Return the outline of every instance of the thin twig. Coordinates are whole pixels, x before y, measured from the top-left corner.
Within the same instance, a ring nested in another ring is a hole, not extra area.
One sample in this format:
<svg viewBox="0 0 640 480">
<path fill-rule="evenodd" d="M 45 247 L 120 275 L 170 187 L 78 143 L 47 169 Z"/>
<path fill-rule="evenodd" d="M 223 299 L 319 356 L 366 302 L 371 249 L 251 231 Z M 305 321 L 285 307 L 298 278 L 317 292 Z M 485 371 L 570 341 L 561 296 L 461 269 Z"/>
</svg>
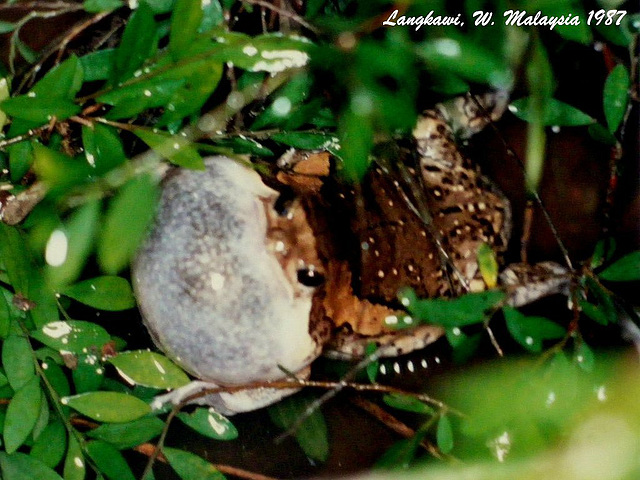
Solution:
<svg viewBox="0 0 640 480">
<path fill-rule="evenodd" d="M 228 474 L 240 478 L 248 480 L 276 480 L 275 478 L 229 465 L 212 463 L 210 463 L 213 467 L 222 473 Z M 156 446 L 150 443 L 144 443 L 133 448 L 133 450 L 146 456 L 151 457 L 156 449 Z M 156 460 L 164 463 L 168 463 L 166 457 L 160 453 L 157 456 Z"/>
<path fill-rule="evenodd" d="M 537 191 L 529 192 L 542 212 L 546 222 L 550 228 L 567 266 L 570 270 L 574 270 L 574 268 L 567 249 L 545 205 Z M 490 116 L 475 95 L 471 96 L 478 107 L 489 119 L 489 124 L 494 131 L 503 145 L 508 154 L 516 160 L 522 172 L 525 172 L 525 163 L 507 142 L 496 125 L 490 118 Z"/>
<path fill-rule="evenodd" d="M 408 439 L 416 436 L 416 431 L 376 404 L 359 396 L 356 396 L 350 399 L 351 403 L 361 408 L 378 420 L 391 430 L 403 437 Z M 443 458 L 442 454 L 436 446 L 426 439 L 424 439 L 420 442 L 420 446 L 433 456 L 439 459 Z"/>
<path fill-rule="evenodd" d="M 283 9 L 263 0 L 244 0 L 245 2 L 250 4 L 255 5 L 269 9 L 279 14 L 280 16 L 289 18 L 302 26 L 315 33 L 319 33 L 319 30 L 317 28 L 310 24 L 297 14 Z"/>
</svg>

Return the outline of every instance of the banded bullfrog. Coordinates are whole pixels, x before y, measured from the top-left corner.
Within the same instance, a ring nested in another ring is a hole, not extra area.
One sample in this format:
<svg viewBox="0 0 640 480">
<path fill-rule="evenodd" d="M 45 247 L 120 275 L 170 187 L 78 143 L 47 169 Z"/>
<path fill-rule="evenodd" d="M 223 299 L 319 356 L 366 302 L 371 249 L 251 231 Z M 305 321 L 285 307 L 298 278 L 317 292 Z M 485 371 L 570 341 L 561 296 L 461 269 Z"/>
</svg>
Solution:
<svg viewBox="0 0 640 480">
<path fill-rule="evenodd" d="M 454 296 L 487 288 L 478 269 L 477 250 L 483 242 L 499 255 L 505 250 L 511 230 L 511 212 L 508 200 L 457 147 L 456 139 L 470 136 L 503 112 L 507 99 L 500 93 L 479 98 L 462 97 L 422 114 L 409 141 L 388 142 L 377 147 L 375 159 L 360 185 L 345 185 L 336 181 L 325 153 L 289 151 L 278 163 L 281 171 L 266 182 L 249 166 L 223 156 L 207 158 L 205 173 L 178 168 L 166 176 L 155 225 L 133 263 L 134 286 L 143 319 L 158 347 L 200 381 L 159 398 L 157 404 L 180 398 L 212 385 L 228 386 L 284 379 L 287 371 L 306 378 L 311 363 L 323 352 L 340 358 L 363 357 L 366 343 L 375 342 L 383 355 L 398 355 L 430 344 L 445 333 L 439 326 L 421 325 L 400 332 L 393 328 L 401 318 L 405 325 L 412 320 L 395 298 L 399 288 L 407 286 L 426 297 Z M 260 408 L 294 391 L 265 389 L 211 395 L 198 399 L 226 414 Z M 562 267 L 537 267 L 563 277 Z M 516 284 L 521 277 L 510 271 L 505 278 Z M 554 291 L 567 283 L 559 280 Z"/>
</svg>

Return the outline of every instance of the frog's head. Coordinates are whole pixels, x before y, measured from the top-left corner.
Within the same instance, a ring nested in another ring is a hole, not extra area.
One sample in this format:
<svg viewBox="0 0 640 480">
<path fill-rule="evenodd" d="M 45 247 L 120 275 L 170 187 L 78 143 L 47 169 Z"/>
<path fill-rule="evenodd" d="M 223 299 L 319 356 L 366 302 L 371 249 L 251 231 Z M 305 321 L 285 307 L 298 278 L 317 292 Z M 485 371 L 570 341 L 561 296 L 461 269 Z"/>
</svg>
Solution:
<svg viewBox="0 0 640 480">
<path fill-rule="evenodd" d="M 256 172 L 226 157 L 213 157 L 206 160 L 207 172 L 180 170 L 166 179 L 155 226 L 133 264 L 133 277 L 138 300 L 145 322 L 158 346 L 193 375 L 220 384 L 236 384 L 280 378 L 284 376 L 281 368 L 295 373 L 307 366 L 321 351 L 318 338 L 309 331 L 309 320 L 315 288 L 322 278 L 323 270 L 316 251 L 315 239 L 301 204 L 295 200 L 282 209 L 278 201 L 279 193 L 265 185 Z"/>
</svg>

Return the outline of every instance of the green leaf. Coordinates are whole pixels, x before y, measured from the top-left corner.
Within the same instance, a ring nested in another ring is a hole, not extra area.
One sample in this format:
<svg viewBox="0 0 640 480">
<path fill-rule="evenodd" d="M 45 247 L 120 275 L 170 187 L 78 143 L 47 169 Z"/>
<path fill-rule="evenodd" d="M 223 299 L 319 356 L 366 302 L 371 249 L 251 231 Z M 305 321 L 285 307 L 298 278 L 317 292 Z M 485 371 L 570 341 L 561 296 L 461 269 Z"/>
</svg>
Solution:
<svg viewBox="0 0 640 480">
<path fill-rule="evenodd" d="M 3 480 L 62 480 L 62 478 L 53 470 L 38 460 L 22 453 L 18 452 L 8 455 L 4 452 L 0 452 L 0 468 L 2 472 L 2 476 Z"/>
<path fill-rule="evenodd" d="M 123 186 L 109 205 L 103 225 L 103 230 L 98 240 L 97 253 L 98 262 L 104 272 L 108 274 L 116 274 L 128 265 L 153 218 L 159 191 L 157 184 L 150 175 L 144 175 L 135 178 Z"/>
<path fill-rule="evenodd" d="M 548 339 L 554 339 L 563 337 L 566 333 L 565 329 L 559 325 L 543 317 L 527 316 L 523 315 L 517 310 L 511 307 L 504 307 L 503 310 L 508 330 L 514 339 L 523 347 L 527 350 L 533 352 L 538 353 L 542 351 L 542 341 Z"/>
<path fill-rule="evenodd" d="M 195 479 L 202 480 L 224 480 L 226 477 L 208 462 L 196 455 L 182 450 L 166 447 L 165 446 L 162 450 L 170 465 L 183 480 L 191 480 Z"/>
<path fill-rule="evenodd" d="M 320 133 L 298 132 L 286 132 L 273 134 L 270 138 L 273 140 L 295 148 L 309 150 L 325 150 L 333 148 L 337 145 L 337 139 L 333 136 Z"/>
<path fill-rule="evenodd" d="M 190 0 L 177 0 L 174 6 L 171 22 L 171 27 L 169 39 L 169 49 L 174 59 L 179 60 L 184 53 L 195 39 L 197 35 L 198 28 L 202 21 L 203 17 L 202 2 Z"/>
<path fill-rule="evenodd" d="M 66 431 L 62 422 L 58 420 L 54 420 L 53 422 L 49 423 L 36 440 L 30 452 L 31 456 L 38 459 L 43 463 L 49 467 L 54 468 L 60 463 L 64 456 L 67 446 Z"/>
<path fill-rule="evenodd" d="M 307 456 L 315 460 L 324 461 L 328 458 L 329 450 L 327 427 L 322 413 L 316 409 L 294 433 L 296 439 L 300 446 Z M 268 408 L 269 415 L 274 424 L 283 429 L 287 429 L 291 427 L 298 418 L 305 413 L 310 404 L 314 401 L 313 397 L 298 394 L 292 397 L 291 396 Z"/>
<path fill-rule="evenodd" d="M 11 180 L 17 184 L 27 172 L 33 163 L 33 159 L 34 157 L 31 142 L 27 141 L 24 141 L 8 147 L 9 157 L 9 163 L 11 174 Z"/>
<path fill-rule="evenodd" d="M 70 394 L 70 388 L 69 381 L 61 366 L 56 363 L 50 358 L 47 358 L 42 361 L 42 366 L 45 376 L 56 393 L 61 397 L 66 396 Z"/>
<path fill-rule="evenodd" d="M 120 44 L 116 50 L 112 72 L 111 83 L 115 85 L 128 79 L 152 56 L 156 49 L 156 24 L 153 17 L 153 12 L 145 2 L 141 2 L 138 7 L 131 16 L 123 33 Z"/>
<path fill-rule="evenodd" d="M 599 123 L 595 123 L 588 126 L 588 132 L 591 137 L 595 140 L 609 146 L 615 146 L 617 142 L 616 138 L 610 133 L 608 129 Z"/>
<path fill-rule="evenodd" d="M 574 360 L 581 368 L 587 372 L 591 372 L 593 370 L 595 362 L 595 357 L 592 349 L 585 342 L 581 340 L 576 343 L 574 351 Z"/>
<path fill-rule="evenodd" d="M 303 73 L 295 76 L 273 95 L 273 100 L 269 106 L 256 118 L 251 127 L 252 130 L 259 130 L 269 126 L 279 126 L 284 124 L 289 117 L 292 111 L 299 107 L 302 102 L 307 98 L 312 82 L 312 77 L 307 73 Z"/>
<path fill-rule="evenodd" d="M 79 59 L 84 73 L 84 81 L 87 82 L 101 80 L 106 80 L 111 77 L 112 67 L 115 61 L 115 49 L 104 49 L 86 54 Z"/>
<path fill-rule="evenodd" d="M 100 213 L 100 202 L 94 201 L 86 204 L 74 211 L 62 227 L 53 231 L 49 237 L 45 250 L 45 259 L 47 263 L 45 270 L 48 285 L 52 288 L 57 290 L 74 281 L 79 277 L 92 249 L 98 225 L 98 220 Z"/>
<path fill-rule="evenodd" d="M 502 88 L 509 87 L 513 80 L 513 75 L 505 63 L 495 52 L 486 49 L 470 39 L 462 37 L 455 39 L 450 37 L 428 40 L 419 45 L 416 54 L 423 59 L 429 68 L 441 73 L 451 73 L 473 82 L 483 83 Z"/>
<path fill-rule="evenodd" d="M 57 321 L 46 324 L 39 330 L 32 331 L 30 336 L 49 347 L 59 351 L 68 351 L 74 353 L 81 353 L 90 349 L 101 350 L 102 346 L 111 340 L 110 336 L 104 328 L 94 323 L 85 321 L 73 320 L 66 321 Z"/>
<path fill-rule="evenodd" d="M 271 33 L 257 36 L 253 38 L 233 34 L 220 34 L 218 38 L 224 38 L 227 42 L 232 41 L 232 45 L 223 44 L 220 56 L 224 58 L 224 61 L 231 62 L 237 67 L 242 68 L 251 72 L 264 71 L 272 73 L 280 72 L 291 68 L 302 67 L 308 63 L 309 57 L 307 52 L 314 46 L 308 39 L 301 37 L 288 37 L 278 33 Z"/>
<path fill-rule="evenodd" d="M 16 293 L 28 294 L 29 286 L 29 277 L 31 269 L 30 258 L 30 253 L 27 247 L 27 243 L 18 229 L 0 222 L 0 237 L 2 240 L 0 243 L 0 259 L 4 265 L 8 277 Z"/>
<path fill-rule="evenodd" d="M 117 9 L 123 6 L 123 0 L 85 0 L 83 4 L 83 8 L 90 13 L 97 13 L 105 11 L 109 11 Z"/>
<path fill-rule="evenodd" d="M 384 395 L 383 400 L 386 405 L 399 410 L 416 413 L 423 415 L 431 415 L 435 414 L 435 410 L 432 407 L 412 396 L 401 394 L 393 393 Z"/>
<path fill-rule="evenodd" d="M 85 460 L 84 461 L 82 450 L 75 437 L 72 434 L 69 438 L 69 443 L 63 471 L 65 480 L 85 480 L 86 471 Z"/>
<path fill-rule="evenodd" d="M 0 34 L 3 34 L 11 32 L 16 28 L 17 24 L 12 22 L 2 21 L 0 21 Z"/>
<path fill-rule="evenodd" d="M 86 451 L 97 467 L 99 471 L 111 480 L 135 480 L 135 478 L 122 454 L 112 446 L 107 443 L 97 440 L 86 443 Z"/>
<path fill-rule="evenodd" d="M 128 281 L 122 277 L 114 276 L 103 276 L 83 281 L 68 287 L 61 291 L 61 293 L 93 308 L 110 311 L 119 311 L 129 309 L 135 307 L 135 301 L 131 287 Z"/>
<path fill-rule="evenodd" d="M 20 389 L 35 377 L 35 369 L 30 345 L 28 339 L 20 335 L 11 334 L 5 339 L 2 348 L 2 363 L 10 385 L 16 391 Z"/>
<path fill-rule="evenodd" d="M 438 422 L 436 434 L 436 439 L 438 447 L 442 452 L 446 454 L 450 453 L 453 448 L 454 444 L 453 433 L 450 421 L 446 415 L 442 415 Z"/>
<path fill-rule="evenodd" d="M 127 118 L 132 117 L 150 108 L 160 107 L 168 104 L 177 90 L 185 84 L 187 78 L 171 78 L 163 76 L 149 78 L 126 83 L 98 97 L 97 101 L 115 106 L 108 114 L 108 118 L 114 119 Z"/>
<path fill-rule="evenodd" d="M 111 423 L 123 423 L 135 420 L 149 413 L 151 409 L 148 404 L 137 398 L 131 395 L 115 392 L 102 392 L 90 392 L 63 398 L 62 403 L 71 407 L 84 415 L 97 421 Z"/>
<path fill-rule="evenodd" d="M 53 96 L 36 95 L 34 92 L 29 92 L 34 95 L 28 94 L 10 98 L 0 103 L 0 108 L 3 112 L 12 117 L 40 124 L 46 124 L 54 117 L 60 121 L 77 114 L 81 111 L 81 107 L 66 99 Z"/>
<path fill-rule="evenodd" d="M 467 294 L 452 300 L 438 298 L 430 299 L 418 299 L 412 290 L 402 289 L 399 295 L 400 300 L 413 316 L 425 322 L 440 325 L 446 328 L 460 327 L 483 322 L 488 314 L 500 304 L 505 298 L 505 294 L 498 290 L 490 290 L 483 292 Z M 413 325 L 413 321 L 399 326 L 400 327 L 408 327 Z"/>
<path fill-rule="evenodd" d="M 92 392 L 100 389 L 104 381 L 104 371 L 102 363 L 96 356 L 94 353 L 78 354 L 78 363 L 76 368 L 72 370 L 72 377 L 76 393 Z"/>
<path fill-rule="evenodd" d="M 211 29 L 215 26 L 221 25 L 224 21 L 224 13 L 220 4 L 218 0 L 212 0 L 208 2 L 203 2 L 202 6 L 203 14 L 203 19 L 198 29 L 199 32 L 205 32 Z"/>
<path fill-rule="evenodd" d="M 599 240 L 594 248 L 594 251 L 590 263 L 590 267 L 593 269 L 600 267 L 604 262 L 610 260 L 613 255 L 615 251 L 616 245 L 615 239 L 611 237 L 606 237 L 606 238 Z"/>
<path fill-rule="evenodd" d="M 544 112 L 541 121 L 544 126 L 578 126 L 589 125 L 595 123 L 594 119 L 588 115 L 572 106 L 552 98 L 548 98 L 544 104 Z M 532 116 L 529 97 L 525 97 L 513 101 L 509 107 L 510 111 L 519 118 L 528 122 L 532 120 Z"/>
<path fill-rule="evenodd" d="M 143 130 L 136 130 L 134 133 L 146 143 L 150 147 L 172 163 L 187 168 L 198 170 L 205 170 L 204 162 L 197 150 L 192 144 L 181 136 L 159 133 Z"/>
<path fill-rule="evenodd" d="M 391 446 L 376 462 L 376 467 L 380 468 L 396 470 L 400 468 L 408 468 L 415 457 L 421 442 L 424 438 L 426 432 L 418 431 L 412 438 L 400 440 Z"/>
<path fill-rule="evenodd" d="M 238 437 L 238 432 L 234 425 L 226 418 L 217 412 L 212 408 L 197 408 L 191 415 L 183 412 L 178 413 L 177 417 L 184 423 L 202 435 L 217 440 L 232 440 Z"/>
<path fill-rule="evenodd" d="M 366 371 L 367 377 L 371 383 L 375 383 L 379 371 L 380 365 L 380 360 L 374 360 L 376 361 L 369 362 L 366 367 Z M 366 344 L 365 353 L 365 357 L 369 357 L 375 353 L 378 347 L 376 346 L 375 342 L 370 342 Z"/>
<path fill-rule="evenodd" d="M 118 369 L 119 373 L 130 381 L 143 386 L 160 389 L 168 389 L 181 387 L 189 383 L 189 378 L 183 371 L 166 357 L 157 353 L 143 350 L 120 353 L 116 356 L 108 360 Z"/>
<path fill-rule="evenodd" d="M 483 279 L 488 288 L 495 288 L 497 284 L 498 274 L 498 262 L 494 251 L 489 245 L 483 242 L 478 246 L 477 259 L 480 272 Z"/>
<path fill-rule="evenodd" d="M 17 391 L 9 404 L 4 424 L 3 434 L 4 446 L 7 453 L 14 453 L 24 442 L 32 431 L 39 417 L 43 396 L 38 377 L 34 377 Z"/>
<path fill-rule="evenodd" d="M 34 169 L 39 178 L 50 186 L 62 189 L 66 189 L 71 186 L 87 181 L 92 175 L 92 169 L 83 157 L 79 157 L 73 158 L 44 146 L 34 141 L 32 145 L 34 153 Z"/>
<path fill-rule="evenodd" d="M 635 281 L 640 280 L 640 251 L 635 251 L 621 258 L 606 268 L 601 272 L 598 275 L 601 279 L 609 281 L 620 282 Z"/>
<path fill-rule="evenodd" d="M 373 146 L 373 140 L 374 132 L 371 118 L 366 109 L 362 109 L 358 105 L 358 100 L 352 100 L 351 104 L 357 104 L 351 106 L 340 119 L 339 126 L 339 136 L 342 147 L 340 155 L 343 160 L 341 174 L 348 180 L 354 182 L 359 181 L 364 175 L 369 165 L 369 156 Z"/>
<path fill-rule="evenodd" d="M 33 88 L 31 92 L 36 94 L 36 97 L 45 97 L 63 99 L 72 101 L 82 86 L 84 76 L 82 66 L 77 56 L 73 55 L 66 60 L 49 71 Z"/>
<path fill-rule="evenodd" d="M 162 431 L 165 423 L 156 417 L 144 417 L 131 422 L 112 424 L 104 424 L 95 429 L 88 431 L 87 435 L 92 438 L 104 441 L 119 449 L 128 449 L 149 441 L 159 435 Z"/>
<path fill-rule="evenodd" d="M 114 128 L 106 125 L 98 124 L 94 124 L 93 127 L 82 126 L 82 140 L 88 164 L 93 167 L 96 175 L 101 175 L 120 165 L 126 161 L 126 158 L 120 137 Z"/>
<path fill-rule="evenodd" d="M 624 65 L 619 64 L 609 74 L 605 82 L 603 93 L 603 106 L 605 117 L 609 131 L 612 134 L 616 132 L 624 116 L 629 99 L 630 78 L 629 73 Z"/>
</svg>

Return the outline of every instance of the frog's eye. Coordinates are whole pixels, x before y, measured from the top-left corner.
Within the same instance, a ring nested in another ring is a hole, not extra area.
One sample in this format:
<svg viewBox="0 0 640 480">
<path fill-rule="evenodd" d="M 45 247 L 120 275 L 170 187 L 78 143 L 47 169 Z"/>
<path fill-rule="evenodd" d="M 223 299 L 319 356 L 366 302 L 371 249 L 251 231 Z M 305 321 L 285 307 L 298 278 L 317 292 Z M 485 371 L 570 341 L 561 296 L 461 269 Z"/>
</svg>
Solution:
<svg viewBox="0 0 640 480">
<path fill-rule="evenodd" d="M 312 267 L 305 267 L 297 271 L 297 278 L 299 283 L 308 287 L 318 287 L 324 283 L 324 276 Z"/>
</svg>

